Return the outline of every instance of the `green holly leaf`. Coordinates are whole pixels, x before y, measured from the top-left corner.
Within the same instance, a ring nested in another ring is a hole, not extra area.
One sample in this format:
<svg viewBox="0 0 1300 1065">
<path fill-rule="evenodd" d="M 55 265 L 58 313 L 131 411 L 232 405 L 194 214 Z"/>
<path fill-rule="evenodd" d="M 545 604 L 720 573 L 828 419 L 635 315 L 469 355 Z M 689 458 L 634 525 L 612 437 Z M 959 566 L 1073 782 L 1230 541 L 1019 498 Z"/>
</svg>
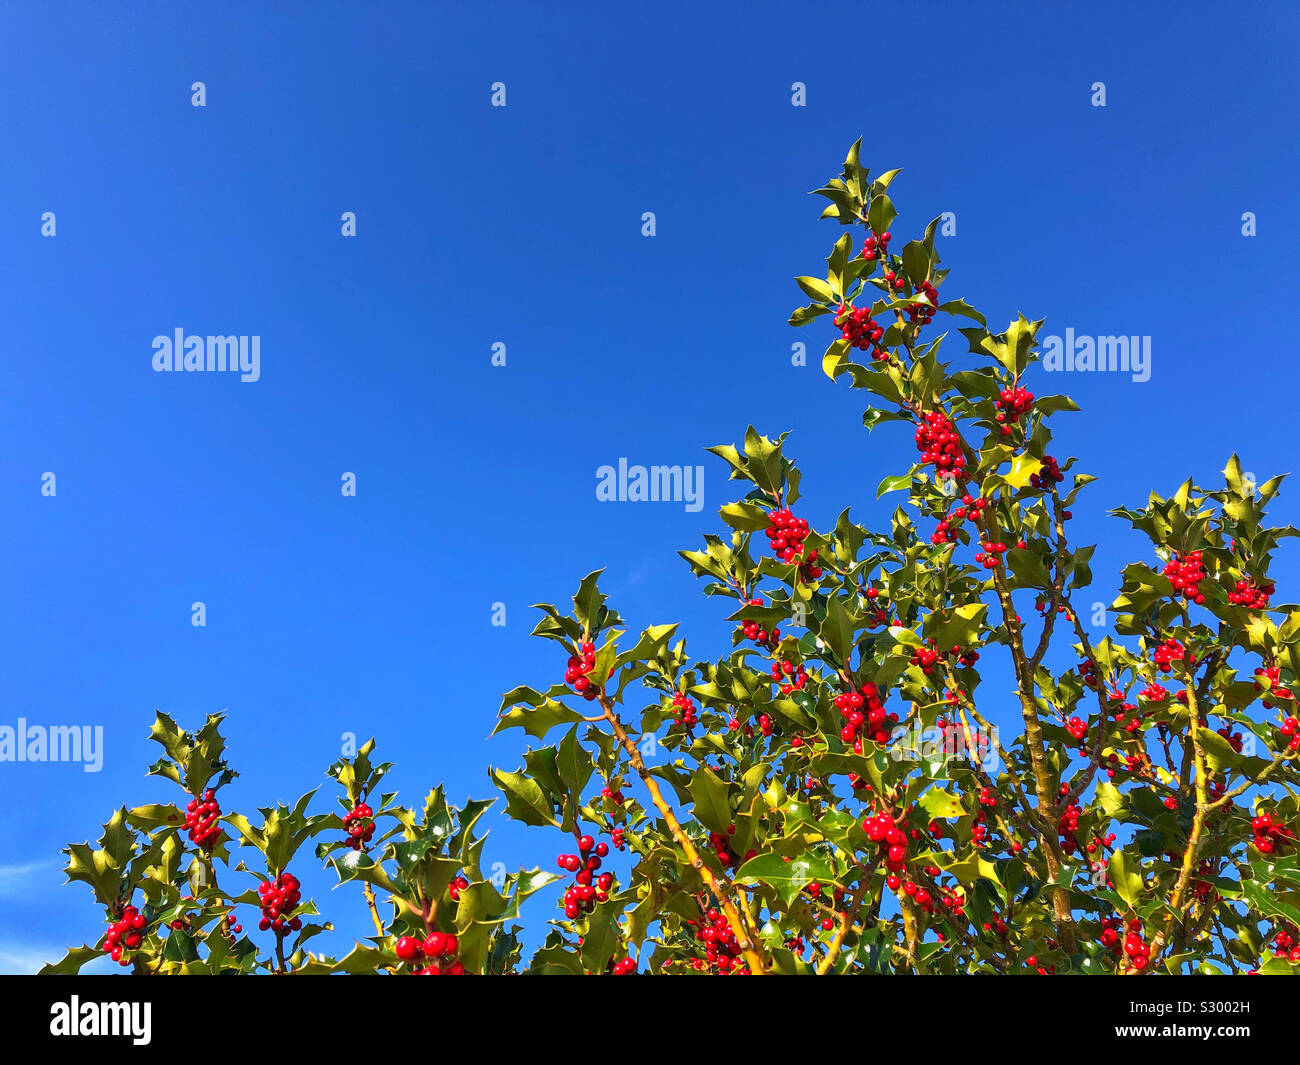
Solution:
<svg viewBox="0 0 1300 1065">
<path fill-rule="evenodd" d="M 938 788 L 932 788 L 923 793 L 918 801 L 923 810 L 933 819 L 938 818 L 950 818 L 962 816 L 965 812 L 963 805 L 960 798 Z"/>
<path fill-rule="evenodd" d="M 732 822 L 732 813 L 729 801 L 727 784 L 706 765 L 692 773 L 689 789 L 693 801 L 696 819 L 707 828 L 713 831 L 726 834 Z"/>
<path fill-rule="evenodd" d="M 834 884 L 835 880 L 827 861 L 818 855 L 809 854 L 794 858 L 787 858 L 775 853 L 759 854 L 742 865 L 736 876 L 736 882 L 740 884 L 762 884 L 773 888 L 787 907 L 809 883 L 818 882 L 825 886 Z"/>
<path fill-rule="evenodd" d="M 1145 883 L 1140 862 L 1128 851 L 1121 849 L 1113 853 L 1108 862 L 1108 871 L 1116 892 L 1129 907 L 1135 907 L 1145 892 Z"/>
<path fill-rule="evenodd" d="M 37 975 L 74 975 L 79 973 L 82 967 L 94 960 L 106 956 L 101 951 L 83 944 L 82 946 L 69 949 L 63 958 L 57 962 L 45 964 L 38 970 Z"/>
<path fill-rule="evenodd" d="M 910 489 L 912 482 L 911 473 L 907 474 L 886 477 L 880 483 L 876 491 L 876 498 L 878 499 L 885 494 L 902 489 Z"/>
<path fill-rule="evenodd" d="M 560 823 L 554 815 L 552 803 L 535 780 L 520 772 L 510 773 L 489 768 L 489 773 L 494 782 L 507 797 L 507 812 L 510 817 L 525 824 L 538 826 L 549 825 L 558 827 Z"/>
</svg>

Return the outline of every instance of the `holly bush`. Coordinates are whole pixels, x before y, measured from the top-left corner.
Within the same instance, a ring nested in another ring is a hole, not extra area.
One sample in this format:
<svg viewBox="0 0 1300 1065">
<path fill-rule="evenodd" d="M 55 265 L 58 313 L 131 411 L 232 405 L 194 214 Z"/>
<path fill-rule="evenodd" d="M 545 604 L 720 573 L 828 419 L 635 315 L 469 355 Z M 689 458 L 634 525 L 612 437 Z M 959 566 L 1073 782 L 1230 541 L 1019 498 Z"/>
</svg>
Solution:
<svg viewBox="0 0 1300 1065">
<path fill-rule="evenodd" d="M 108 918 L 105 937 L 43 970 L 69 973 L 103 952 L 137 973 L 1109 973 L 1290 973 L 1300 961 L 1296 678 L 1300 673 L 1300 607 L 1271 604 L 1270 561 L 1286 529 L 1264 524 L 1281 478 L 1256 486 L 1230 458 L 1220 487 L 1185 481 L 1172 495 L 1113 512 L 1151 540 L 1146 559 L 1128 564 L 1108 618 L 1081 618 L 1075 595 L 1091 583 L 1092 547 L 1071 542 L 1072 507 L 1092 479 L 1053 454 L 1052 417 L 1079 409 L 1068 397 L 1028 392 L 1041 322 L 1019 316 L 998 333 L 963 299 L 944 300 L 935 227 L 893 251 L 892 170 L 873 178 L 859 162 L 859 142 L 821 194 L 841 232 L 822 275 L 796 279 L 811 302 L 792 313 L 793 326 L 835 326 L 822 368 L 868 396 L 867 430 L 909 424 L 918 452 L 910 468 L 881 481 L 877 494 L 907 493 L 884 530 L 866 529 L 843 511 L 831 528 L 815 529 L 795 514 L 802 477 L 783 444 L 748 428 L 742 446 L 712 447 L 743 495 L 719 510 L 727 530 L 682 555 L 708 595 L 727 604 L 732 650 L 716 660 L 692 660 L 673 625 L 651 626 L 632 638 L 590 573 L 565 611 L 544 603 L 534 635 L 556 644 L 556 682 L 506 693 L 495 729 L 520 729 L 535 742 L 516 771 L 490 770 L 510 818 L 573 839 L 552 871 L 484 876 L 480 822 L 492 799 L 451 807 L 439 787 L 415 810 L 380 789 L 390 765 L 375 761 L 373 740 L 331 767 L 339 811 L 311 813 L 313 795 L 249 816 L 221 811 L 220 790 L 232 779 L 216 715 L 189 733 L 160 712 L 152 732 L 165 754 L 149 771 L 177 783 L 188 801 L 117 810 L 98 843 L 68 846 L 68 878 L 89 884 Z M 291 870 L 315 859 L 363 894 L 375 933 L 339 958 L 311 951 L 312 939 L 327 928 Z M 554 918 L 525 948 L 518 922 L 524 901 L 559 880 Z M 930 331 L 936 316 L 956 319 L 966 348 Z M 991 724 L 995 707 L 1018 722 L 1014 739 Z"/>
</svg>

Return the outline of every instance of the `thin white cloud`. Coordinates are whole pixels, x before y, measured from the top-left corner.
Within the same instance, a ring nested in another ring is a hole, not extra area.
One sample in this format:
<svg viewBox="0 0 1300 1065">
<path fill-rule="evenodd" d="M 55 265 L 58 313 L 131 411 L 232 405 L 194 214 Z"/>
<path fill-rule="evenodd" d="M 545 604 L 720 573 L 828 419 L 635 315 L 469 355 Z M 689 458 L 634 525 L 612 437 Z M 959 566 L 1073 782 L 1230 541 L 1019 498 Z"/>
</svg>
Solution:
<svg viewBox="0 0 1300 1065">
<path fill-rule="evenodd" d="M 59 946 L 39 947 L 17 942 L 0 941 L 0 975 L 34 975 L 45 965 L 62 960 L 68 948 Z M 84 974 L 94 974 L 117 973 L 118 967 L 105 955 L 89 962 L 79 970 Z"/>
<path fill-rule="evenodd" d="M 44 965 L 62 956 L 62 952 L 55 950 L 48 951 L 27 947 L 17 944 L 0 943 L 0 975 L 33 975 Z"/>
<path fill-rule="evenodd" d="M 57 874 L 60 867 L 59 863 L 52 861 L 41 861 L 22 864 L 0 865 L 0 897 L 15 897 L 38 893 L 58 882 Z"/>
</svg>

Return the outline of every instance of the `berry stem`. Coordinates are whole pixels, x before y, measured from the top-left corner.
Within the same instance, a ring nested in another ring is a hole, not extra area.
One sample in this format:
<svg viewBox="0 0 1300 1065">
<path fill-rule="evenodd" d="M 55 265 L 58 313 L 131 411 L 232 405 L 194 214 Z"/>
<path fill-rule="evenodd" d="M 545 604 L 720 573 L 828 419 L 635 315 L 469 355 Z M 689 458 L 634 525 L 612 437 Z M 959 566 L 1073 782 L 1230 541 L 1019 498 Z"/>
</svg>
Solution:
<svg viewBox="0 0 1300 1065">
<path fill-rule="evenodd" d="M 757 937 L 746 924 L 729 891 L 725 889 L 705 863 L 683 829 L 641 756 L 639 749 L 627 734 L 616 714 L 609 696 L 602 689 L 597 696 L 599 704 L 617 739 L 628 755 L 632 765 L 650 794 L 652 800 L 689 864 L 696 870 L 718 901 L 735 935 L 753 975 L 762 975 L 767 973 L 767 962 L 757 947 Z"/>
<path fill-rule="evenodd" d="M 1025 746 L 1029 752 L 1040 813 L 1054 810 L 1057 798 L 1047 757 L 1041 724 L 1033 696 L 1035 682 L 1025 654 L 1024 635 L 1002 573 L 995 568 L 992 580 L 1001 608 L 1017 680 L 1017 692 L 1025 725 Z M 1062 860 L 1055 833 L 1041 831 L 1040 839 L 1049 874 L 1054 884 L 1051 891 L 1058 940 L 1066 955 L 1074 955 L 1076 948 L 1073 914 L 1067 886 L 1059 883 Z M 987 522 L 978 521 L 990 541 L 995 539 Z"/>
<path fill-rule="evenodd" d="M 385 926 L 378 913 L 375 893 L 372 885 L 368 883 L 363 883 L 363 891 L 372 919 L 377 935 L 382 938 L 385 934 Z"/>
<path fill-rule="evenodd" d="M 1162 928 L 1154 937 L 1151 946 L 1151 957 L 1153 964 L 1173 934 L 1175 917 L 1180 912 L 1183 900 L 1199 855 L 1202 834 L 1210 806 L 1207 785 L 1207 768 L 1205 754 L 1200 741 L 1200 732 L 1203 726 L 1196 692 L 1192 685 L 1188 683 L 1189 736 L 1193 760 L 1194 784 L 1197 801 L 1196 808 L 1180 871 L 1168 904 L 1169 912 Z M 1155 971 L 1153 965 L 1145 971 Z"/>
</svg>

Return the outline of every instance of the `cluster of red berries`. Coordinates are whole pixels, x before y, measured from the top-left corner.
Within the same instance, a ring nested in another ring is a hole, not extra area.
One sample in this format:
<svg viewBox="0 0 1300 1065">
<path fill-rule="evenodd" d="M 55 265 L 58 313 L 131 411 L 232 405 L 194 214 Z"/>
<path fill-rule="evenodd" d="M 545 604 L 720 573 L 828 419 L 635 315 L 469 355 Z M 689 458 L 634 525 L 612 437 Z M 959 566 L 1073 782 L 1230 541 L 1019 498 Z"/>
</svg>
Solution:
<svg viewBox="0 0 1300 1065">
<path fill-rule="evenodd" d="M 768 512 L 769 525 L 765 531 L 774 554 L 788 564 L 800 558 L 801 576 L 804 580 L 821 578 L 822 569 L 816 565 L 817 553 L 815 549 L 803 560 L 804 542 L 810 531 L 808 520 L 795 517 L 788 507 Z"/>
<path fill-rule="evenodd" d="M 449 897 L 452 902 L 459 902 L 461 892 L 470 886 L 469 881 L 463 875 L 459 874 L 451 881 L 448 887 L 448 891 Z"/>
<path fill-rule="evenodd" d="M 1252 819 L 1251 826 L 1254 837 L 1252 843 L 1261 854 L 1271 854 L 1279 851 L 1295 839 L 1294 834 L 1281 822 L 1276 820 L 1268 813 L 1263 813 Z"/>
<path fill-rule="evenodd" d="M 399 937 L 393 951 L 402 962 L 428 961 L 427 965 L 412 970 L 412 975 L 464 975 L 466 971 L 462 962 L 454 959 L 460 946 L 456 934 L 435 932 L 428 934 L 423 940 L 409 935 Z"/>
<path fill-rule="evenodd" d="M 1139 775 L 1145 774 L 1149 759 L 1144 753 L 1135 753 L 1125 756 L 1123 768 L 1127 771 Z M 1108 778 L 1114 780 L 1120 760 L 1117 753 L 1112 752 L 1107 758 L 1108 764 L 1106 771 Z"/>
<path fill-rule="evenodd" d="M 852 745 L 855 753 L 863 753 L 862 735 L 867 735 L 877 743 L 884 744 L 890 739 L 886 726 L 897 721 L 897 715 L 887 713 L 884 708 L 884 698 L 876 684 L 868 682 L 859 689 L 837 694 L 834 699 L 834 704 L 846 721 L 840 732 L 842 741 Z"/>
<path fill-rule="evenodd" d="M 774 649 L 780 642 L 780 629 L 774 628 L 770 633 L 762 628 L 758 621 L 751 620 L 744 620 L 740 626 L 744 637 L 770 649 Z M 748 600 L 748 605 L 763 607 L 764 601 L 760 598 Z"/>
<path fill-rule="evenodd" d="M 910 321 L 922 326 L 930 324 L 936 312 L 938 305 L 938 295 L 937 290 L 929 280 L 923 280 L 917 287 L 917 292 L 924 294 L 930 303 L 919 301 L 909 303 L 905 310 Z M 890 274 L 886 273 L 886 279 Z"/>
<path fill-rule="evenodd" d="M 940 651 L 937 647 L 937 641 L 933 638 L 927 641 L 927 646 L 916 649 L 909 658 L 910 665 L 919 667 L 926 676 L 932 676 L 939 660 L 950 653 L 962 667 L 969 667 L 979 660 L 979 653 L 973 650 L 964 650 L 961 645 L 953 645 L 950 651 Z M 950 705 L 957 705 L 959 698 L 957 694 L 946 690 L 945 697 Z"/>
<path fill-rule="evenodd" d="M 994 569 L 1002 563 L 1002 556 L 1008 549 L 1006 544 L 1002 542 L 981 542 L 982 551 L 974 556 L 976 561 L 981 563 L 985 569 Z"/>
<path fill-rule="evenodd" d="M 1288 716 L 1279 727 L 1283 741 L 1292 753 L 1300 748 L 1300 720 L 1293 716 Z"/>
<path fill-rule="evenodd" d="M 1189 553 L 1184 559 L 1176 555 L 1162 568 L 1162 574 L 1169 579 L 1173 587 L 1175 595 L 1184 595 L 1199 605 L 1205 603 L 1205 597 L 1199 587 L 1206 574 L 1206 567 L 1201 563 L 1202 554 L 1200 550 Z"/>
<path fill-rule="evenodd" d="M 877 236 L 873 233 L 868 234 L 865 240 L 862 256 L 869 261 L 875 261 L 879 255 L 887 254 L 889 244 L 892 238 L 891 232 L 886 231 Z"/>
<path fill-rule="evenodd" d="M 895 290 L 902 290 L 906 285 L 906 278 L 901 274 L 896 273 L 893 269 L 886 269 L 883 276 L 889 287 L 891 287 Z"/>
<path fill-rule="evenodd" d="M 1220 896 L 1210 881 L 1198 878 L 1191 881 L 1191 891 L 1198 901 L 1212 905 L 1217 902 Z M 1212 876 L 1214 872 L 1214 865 L 1211 860 L 1206 859 L 1199 862 L 1197 872 L 1206 876 Z"/>
<path fill-rule="evenodd" d="M 969 733 L 966 727 L 941 715 L 936 721 L 936 725 L 941 735 L 942 750 L 951 757 L 964 759 L 975 762 L 983 761 L 990 745 L 989 737 L 981 731 Z"/>
<path fill-rule="evenodd" d="M 597 903 L 607 901 L 609 889 L 612 885 L 612 874 L 599 872 L 603 858 L 609 854 L 609 846 L 603 842 L 597 843 L 591 835 L 583 835 L 578 840 L 579 854 L 560 854 L 556 860 L 559 867 L 575 874 L 574 883 L 567 888 L 562 899 L 566 917 L 572 920 L 592 911 Z"/>
<path fill-rule="evenodd" d="M 1108 695 L 1109 712 L 1116 722 L 1121 724 L 1122 729 L 1130 733 L 1135 733 L 1141 728 L 1144 718 L 1142 714 L 1137 712 L 1138 708 L 1136 704 L 1126 702 L 1126 696 L 1123 691 L 1115 690 Z M 1179 696 L 1185 703 L 1186 697 L 1186 692 L 1179 692 Z"/>
<path fill-rule="evenodd" d="M 1005 388 L 1000 391 L 999 396 L 994 405 L 998 409 L 997 422 L 1014 422 L 1032 409 L 1035 397 L 1033 393 L 1020 386 L 1012 388 Z"/>
<path fill-rule="evenodd" d="M 710 831 L 708 838 L 710 844 L 722 865 L 726 868 L 739 864 L 735 853 L 731 848 L 731 837 L 735 834 L 736 826 L 731 824 L 726 835 Z M 744 862 L 756 856 L 757 850 L 751 849 L 744 855 Z"/>
<path fill-rule="evenodd" d="M 1095 840 L 1091 841 L 1086 845 L 1086 849 L 1089 854 L 1096 853 L 1097 850 L 1109 848 L 1115 841 L 1117 837 L 1115 833 L 1111 832 L 1103 836 L 1098 836 Z"/>
<path fill-rule="evenodd" d="M 871 315 L 868 307 L 852 308 L 843 303 L 837 308 L 834 324 L 841 329 L 842 338 L 852 347 L 865 351 L 877 344 L 883 336 L 884 330 Z M 887 354 L 877 348 L 873 353 L 873 358 L 880 362 L 887 358 Z"/>
<path fill-rule="evenodd" d="M 677 691 L 672 698 L 672 706 L 675 712 L 674 717 L 675 724 L 686 729 L 692 728 L 698 721 L 698 715 L 695 703 L 683 693 Z"/>
<path fill-rule="evenodd" d="M 204 851 L 211 851 L 220 833 L 219 822 L 222 812 L 212 789 L 208 789 L 202 795 L 191 800 L 186 806 L 185 827 L 188 831 L 190 841 Z"/>
<path fill-rule="evenodd" d="M 1216 730 L 1216 732 L 1230 743 L 1236 753 L 1241 753 L 1244 743 L 1243 735 L 1238 732 L 1234 732 L 1231 725 L 1226 725 Z"/>
<path fill-rule="evenodd" d="M 1067 730 L 1075 740 L 1081 742 L 1085 740 L 1087 735 L 1087 723 L 1075 715 L 1069 718 L 1066 726 Z"/>
<path fill-rule="evenodd" d="M 1040 471 L 1030 475 L 1030 486 L 1037 490 L 1048 490 L 1055 483 L 1061 483 L 1064 479 L 1064 475 L 1054 457 L 1046 454 L 1042 460 L 1042 467 Z M 1071 517 L 1067 511 L 1065 517 Z"/>
<path fill-rule="evenodd" d="M 1096 687 L 1098 682 L 1096 670 L 1096 663 L 1091 660 L 1086 660 L 1079 665 L 1081 681 L 1085 686 L 1092 687 Z"/>
<path fill-rule="evenodd" d="M 798 578 L 801 583 L 808 583 L 820 579 L 824 571 L 817 563 L 818 553 L 814 548 L 805 560 L 799 563 Z"/>
<path fill-rule="evenodd" d="M 347 844 L 350 849 L 359 850 L 372 839 L 375 829 L 373 818 L 373 810 L 364 802 L 359 802 L 354 808 L 347 813 L 343 819 L 343 826 L 349 837 Z"/>
<path fill-rule="evenodd" d="M 925 413 L 914 434 L 914 439 L 923 464 L 933 464 L 939 477 L 960 476 L 967 462 L 962 452 L 961 439 L 952 422 L 943 412 L 938 410 Z"/>
<path fill-rule="evenodd" d="M 1134 918 L 1128 923 L 1128 929 L 1123 941 L 1123 952 L 1129 957 L 1131 967 L 1137 971 L 1144 971 L 1150 963 L 1150 946 L 1142 938 L 1142 923 L 1140 919 Z"/>
<path fill-rule="evenodd" d="M 259 882 L 258 891 L 262 912 L 258 928 L 263 931 L 273 930 L 277 936 L 285 936 L 291 931 L 296 932 L 301 930 L 302 924 L 301 919 L 291 914 L 300 901 L 300 882 L 294 875 L 285 872 L 278 875 L 274 882 L 266 880 Z"/>
<path fill-rule="evenodd" d="M 688 924 L 695 928 L 696 938 L 704 945 L 705 959 L 692 959 L 692 967 L 701 972 L 706 966 L 711 966 L 720 973 L 748 974 L 749 970 L 740 959 L 742 953 L 734 933 L 727 920 L 718 910 L 711 908 L 705 912 L 702 921 L 688 920 Z"/>
<path fill-rule="evenodd" d="M 907 837 L 895 824 L 892 818 L 887 814 L 882 813 L 865 818 L 863 828 L 871 841 L 879 844 L 884 854 L 884 863 L 889 873 L 893 875 L 893 880 L 890 884 L 891 890 L 896 890 L 899 879 L 896 875 L 905 868 L 907 852 Z"/>
<path fill-rule="evenodd" d="M 580 644 L 581 659 L 576 654 L 568 659 L 565 675 L 565 683 L 571 685 L 577 693 L 581 694 L 585 700 L 590 701 L 596 698 L 597 692 L 588 675 L 595 667 L 596 663 L 594 643 L 587 641 Z"/>
<path fill-rule="evenodd" d="M 873 614 L 870 610 L 863 618 L 868 626 L 885 625 L 889 623 L 889 613 L 885 610 L 879 609 L 879 599 L 882 593 L 880 589 L 872 587 L 866 590 L 866 596 L 875 609 Z"/>
<path fill-rule="evenodd" d="M 919 667 L 925 675 L 931 676 L 940 657 L 940 653 L 931 646 L 916 649 L 910 657 L 910 664 Z M 929 643 L 934 644 L 933 639 Z"/>
<path fill-rule="evenodd" d="M 1031 410 L 1034 400 L 1033 394 L 1020 387 L 1003 389 L 994 405 L 999 409 L 995 419 L 999 423 L 1000 435 L 1005 438 L 1011 435 L 1013 425 L 1017 424 L 1021 416 Z"/>
<path fill-rule="evenodd" d="M 143 941 L 147 924 L 145 917 L 134 906 L 128 905 L 122 909 L 119 919 L 109 924 L 103 948 L 112 960 L 123 966 L 129 965 L 131 961 L 124 956 L 124 951 L 137 949 Z"/>
<path fill-rule="evenodd" d="M 1271 682 L 1271 684 L 1275 684 L 1279 678 L 1280 674 L 1280 669 L 1276 666 L 1260 666 L 1255 669 L 1253 675 L 1257 678 L 1263 677 Z M 1258 692 L 1263 690 L 1262 685 L 1258 678 L 1254 683 L 1255 690 Z"/>
<path fill-rule="evenodd" d="M 1275 585 L 1271 583 L 1256 585 L 1254 581 L 1248 578 L 1236 581 L 1235 590 L 1228 593 L 1228 604 L 1242 606 L 1251 611 L 1258 611 L 1266 609 L 1269 605 L 1270 597 L 1275 591 Z"/>
<path fill-rule="evenodd" d="M 1276 932 L 1272 946 L 1275 956 L 1295 962 L 1300 962 L 1300 935 L 1294 925 L 1283 921 Z"/>
<path fill-rule="evenodd" d="M 1168 691 L 1161 685 L 1153 683 L 1144 688 L 1139 694 L 1140 698 L 1150 702 L 1162 702 L 1168 700 L 1170 696 Z"/>
<path fill-rule="evenodd" d="M 611 841 L 615 849 L 622 851 L 626 849 L 625 835 L 623 827 L 615 827 L 611 833 Z"/>
<path fill-rule="evenodd" d="M 1066 808 L 1058 824 L 1058 830 L 1061 840 L 1063 850 L 1068 854 L 1074 854 L 1078 849 L 1079 845 L 1075 834 L 1079 827 L 1079 822 L 1083 811 L 1078 804 L 1070 804 Z"/>
<path fill-rule="evenodd" d="M 621 790 L 605 785 L 601 791 L 601 797 L 606 800 L 617 806 L 622 806 L 626 800 Z"/>
<path fill-rule="evenodd" d="M 754 727 L 749 724 L 741 727 L 740 718 L 733 718 L 727 722 L 727 727 L 733 732 L 740 732 L 744 727 L 746 740 L 754 740 Z M 765 736 L 771 736 L 775 729 L 772 725 L 772 719 L 766 714 L 758 714 L 758 726 Z"/>
<path fill-rule="evenodd" d="M 819 882 L 812 882 L 803 889 L 814 899 L 824 903 L 823 888 Z M 844 898 L 844 890 L 836 886 L 832 893 L 832 908 L 837 908 L 842 905 Z M 835 927 L 835 920 L 833 916 L 827 915 L 820 922 L 820 927 L 825 931 L 829 931 Z"/>
<path fill-rule="evenodd" d="M 1056 610 L 1057 614 L 1064 615 L 1065 619 L 1072 623 L 1074 620 L 1074 616 L 1070 611 L 1066 604 L 1062 603 L 1057 605 Z M 1043 601 L 1039 601 L 1035 603 L 1035 610 L 1046 617 L 1050 611 L 1050 603 Z M 1027 545 L 1025 540 L 1017 541 L 1017 548 L 1021 549 L 1025 549 Z"/>
<path fill-rule="evenodd" d="M 223 934 L 232 941 L 242 932 L 242 925 L 237 923 L 233 911 L 231 911 L 219 922 L 218 931 Z M 184 922 L 178 924 L 174 922 L 172 928 L 184 927 Z"/>
<path fill-rule="evenodd" d="M 804 690 L 809 676 L 801 665 L 785 660 L 778 662 L 771 665 L 771 675 L 773 680 L 779 684 L 781 693 L 787 695 L 796 690 Z"/>
<path fill-rule="evenodd" d="M 934 901 L 930 892 L 926 889 L 909 880 L 901 883 L 903 894 L 913 899 L 914 902 L 928 913 L 933 915 L 934 909 Z M 896 891 L 898 888 L 890 888 Z"/>
<path fill-rule="evenodd" d="M 1117 956 L 1121 953 L 1120 933 L 1123 927 L 1122 922 L 1118 917 L 1101 917 L 1100 943 Z"/>
<path fill-rule="evenodd" d="M 966 519 L 977 520 L 981 517 L 983 511 L 989 504 L 989 500 L 981 497 L 976 498 L 964 493 L 961 499 L 962 506 L 955 508 L 941 519 L 931 539 L 932 544 L 952 543 L 957 541 L 955 526 Z"/>
<path fill-rule="evenodd" d="M 609 971 L 611 975 L 626 975 L 635 974 L 637 967 L 637 963 L 629 957 L 625 957 L 622 959 L 618 960 L 613 963 Z"/>
<path fill-rule="evenodd" d="M 1278 684 L 1280 677 L 1280 669 L 1276 666 L 1259 667 L 1254 670 L 1254 676 L 1257 678 L 1254 683 L 1256 692 L 1264 691 L 1259 678 L 1266 678 L 1270 683 L 1268 697 L 1262 702 L 1265 709 L 1273 709 L 1275 700 L 1288 701 L 1292 699 L 1292 694 L 1289 688 Z"/>
<path fill-rule="evenodd" d="M 1195 667 L 1195 660 L 1194 656 L 1187 655 L 1184 645 L 1176 639 L 1169 638 L 1157 647 L 1153 654 L 1153 663 L 1164 673 L 1170 673 L 1173 661 L 1184 660 L 1188 669 Z"/>
</svg>

